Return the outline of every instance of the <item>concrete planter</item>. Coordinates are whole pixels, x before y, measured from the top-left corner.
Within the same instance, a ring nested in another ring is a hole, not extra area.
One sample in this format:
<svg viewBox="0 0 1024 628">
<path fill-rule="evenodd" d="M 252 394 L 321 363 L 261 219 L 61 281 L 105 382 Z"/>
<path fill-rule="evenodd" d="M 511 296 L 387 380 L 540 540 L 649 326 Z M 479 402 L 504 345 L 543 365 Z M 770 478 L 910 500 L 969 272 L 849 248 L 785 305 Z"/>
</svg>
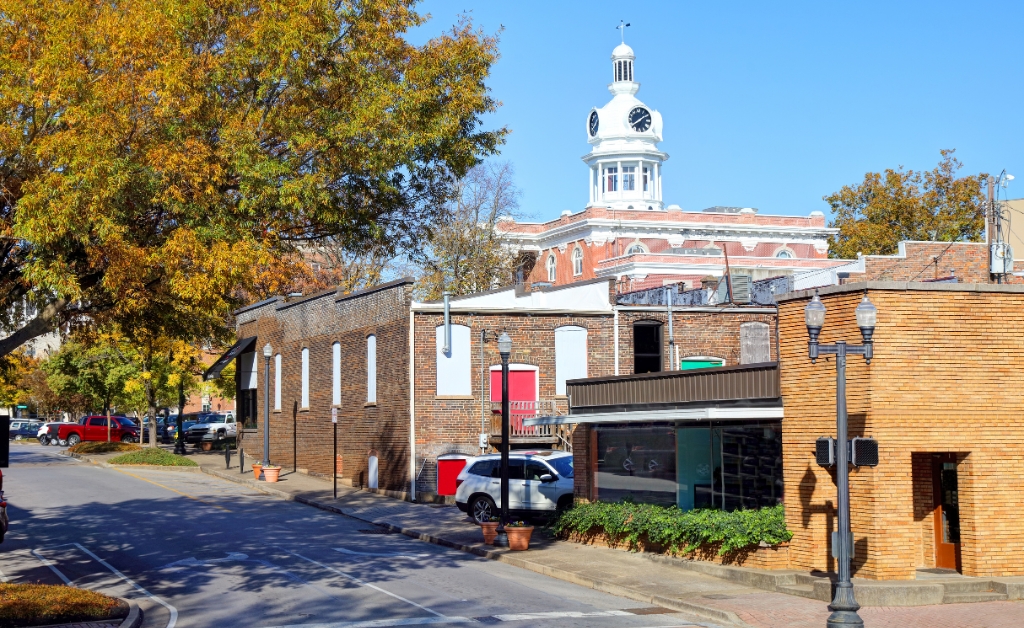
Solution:
<svg viewBox="0 0 1024 628">
<path fill-rule="evenodd" d="M 499 522 L 486 522 L 480 524 L 483 535 L 484 542 L 489 545 L 493 545 L 497 534 L 496 530 Z"/>
<path fill-rule="evenodd" d="M 670 552 L 668 548 L 649 542 L 644 536 L 632 547 L 626 538 L 611 538 L 602 530 L 594 530 L 587 534 L 569 533 L 562 537 L 575 542 L 631 551 L 665 554 L 687 559 L 725 565 L 748 567 L 770 570 L 789 569 L 789 543 L 785 542 L 775 546 L 755 546 L 722 555 L 718 554 L 719 544 L 703 545 L 688 553 Z"/>
<path fill-rule="evenodd" d="M 510 549 L 516 551 L 524 551 L 528 549 L 530 540 L 534 527 L 530 526 L 516 527 L 506 526 L 505 530 L 507 535 Z"/>
</svg>

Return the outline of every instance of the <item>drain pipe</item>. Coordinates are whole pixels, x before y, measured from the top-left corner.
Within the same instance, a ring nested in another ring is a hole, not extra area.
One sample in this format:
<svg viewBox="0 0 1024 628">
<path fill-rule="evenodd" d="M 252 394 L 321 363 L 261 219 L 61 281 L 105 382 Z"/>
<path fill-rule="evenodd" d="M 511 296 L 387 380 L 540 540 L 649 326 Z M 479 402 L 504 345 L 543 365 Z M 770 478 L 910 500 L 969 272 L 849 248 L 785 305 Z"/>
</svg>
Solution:
<svg viewBox="0 0 1024 628">
<path fill-rule="evenodd" d="M 418 475 L 416 471 L 416 439 L 415 416 L 415 354 L 414 350 L 415 344 L 415 332 L 414 321 L 415 313 L 410 306 L 409 311 L 409 365 L 408 369 L 409 385 L 410 455 L 410 468 L 409 472 L 410 478 L 410 501 L 417 502 L 416 484 Z"/>
<path fill-rule="evenodd" d="M 480 358 L 481 380 L 480 393 L 481 391 L 481 430 L 478 444 L 483 453 L 486 453 L 487 446 L 488 424 L 486 409 L 486 389 L 487 377 L 489 372 L 485 363 L 485 345 L 487 338 L 487 330 L 483 329 L 480 335 Z"/>
<path fill-rule="evenodd" d="M 665 287 L 665 292 L 668 322 L 669 348 L 669 371 L 675 370 L 676 359 L 675 352 L 675 346 L 673 328 L 672 289 L 669 287 Z"/>
<path fill-rule="evenodd" d="M 443 354 L 448 355 L 451 351 L 451 331 L 450 308 L 450 297 L 451 293 L 448 291 L 443 291 L 444 311 L 444 344 L 442 352 Z"/>
<path fill-rule="evenodd" d="M 614 375 L 619 375 L 619 310 L 617 304 L 613 306 L 613 333 L 614 355 Z"/>
</svg>

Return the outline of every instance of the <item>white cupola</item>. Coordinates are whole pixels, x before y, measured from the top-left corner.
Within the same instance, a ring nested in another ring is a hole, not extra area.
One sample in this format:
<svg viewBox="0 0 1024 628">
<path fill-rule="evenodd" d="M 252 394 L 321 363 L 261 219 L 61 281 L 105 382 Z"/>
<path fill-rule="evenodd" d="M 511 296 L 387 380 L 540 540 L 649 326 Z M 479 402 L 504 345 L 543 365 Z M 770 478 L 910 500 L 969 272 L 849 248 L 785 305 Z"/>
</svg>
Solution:
<svg viewBox="0 0 1024 628">
<path fill-rule="evenodd" d="M 582 158 L 589 168 L 589 206 L 641 210 L 663 210 L 661 185 L 662 163 L 669 157 L 656 146 L 662 139 L 662 118 L 660 113 L 649 108 L 635 96 L 641 85 L 634 80 L 635 53 L 624 41 L 612 51 L 612 82 L 608 87 L 614 98 L 603 107 L 592 109 L 587 117 L 586 128 L 592 151 Z"/>
</svg>

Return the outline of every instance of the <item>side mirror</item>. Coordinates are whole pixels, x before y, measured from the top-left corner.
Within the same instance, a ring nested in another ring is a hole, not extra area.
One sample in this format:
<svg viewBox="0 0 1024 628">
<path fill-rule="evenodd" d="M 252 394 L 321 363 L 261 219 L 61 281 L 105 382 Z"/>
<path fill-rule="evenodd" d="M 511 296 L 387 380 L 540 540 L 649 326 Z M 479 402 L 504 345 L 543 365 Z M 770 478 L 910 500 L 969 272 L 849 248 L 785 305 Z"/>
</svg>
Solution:
<svg viewBox="0 0 1024 628">
<path fill-rule="evenodd" d="M 553 475 L 549 474 L 544 474 L 540 476 L 539 480 L 543 483 L 549 483 L 555 481 L 555 477 Z"/>
</svg>

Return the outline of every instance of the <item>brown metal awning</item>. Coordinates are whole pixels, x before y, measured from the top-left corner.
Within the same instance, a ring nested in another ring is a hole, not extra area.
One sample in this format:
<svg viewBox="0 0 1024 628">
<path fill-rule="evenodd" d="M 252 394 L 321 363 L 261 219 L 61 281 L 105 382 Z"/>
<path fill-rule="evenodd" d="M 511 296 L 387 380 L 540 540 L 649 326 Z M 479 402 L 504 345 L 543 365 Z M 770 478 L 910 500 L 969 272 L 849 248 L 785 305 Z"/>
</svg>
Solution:
<svg viewBox="0 0 1024 628">
<path fill-rule="evenodd" d="M 222 371 L 229 363 L 243 353 L 253 350 L 256 342 L 256 337 L 248 337 L 239 340 L 231 347 L 208 369 L 203 373 L 203 380 L 206 381 L 219 378 Z"/>
</svg>

